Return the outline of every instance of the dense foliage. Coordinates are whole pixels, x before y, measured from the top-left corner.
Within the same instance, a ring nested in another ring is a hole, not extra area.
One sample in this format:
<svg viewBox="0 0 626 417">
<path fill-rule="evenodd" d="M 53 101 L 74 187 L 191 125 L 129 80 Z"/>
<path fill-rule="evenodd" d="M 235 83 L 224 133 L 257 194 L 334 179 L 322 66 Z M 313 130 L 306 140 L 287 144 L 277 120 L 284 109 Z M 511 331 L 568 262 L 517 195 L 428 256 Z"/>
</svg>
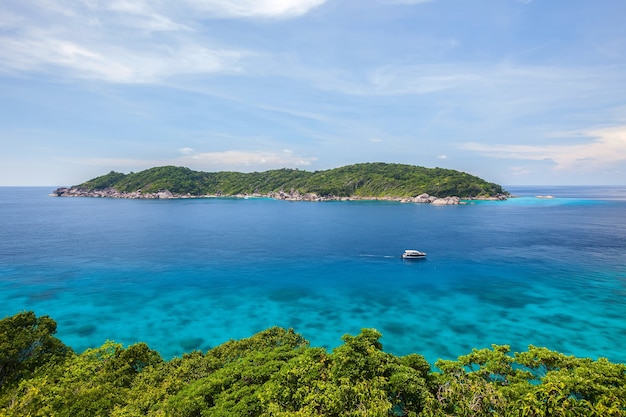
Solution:
<svg viewBox="0 0 626 417">
<path fill-rule="evenodd" d="M 157 167 L 136 173 L 125 174 L 114 172 L 98 177 L 76 186 L 88 190 L 99 190 L 110 188 L 123 192 L 133 192 L 138 190 L 149 193 L 167 190 L 177 194 L 207 195 L 267 194 L 271 192 L 297 191 L 303 194 L 312 193 L 322 196 L 330 195 L 340 197 L 358 196 L 363 197 L 412 197 L 425 193 L 433 196 L 442 197 L 450 196 L 471 197 L 493 196 L 507 193 L 499 185 L 487 182 L 478 177 L 454 170 L 438 168 L 429 168 L 400 164 L 374 163 L 362 163 L 329 170 L 312 172 L 290 169 L 271 170 L 264 172 L 241 173 L 235 172 L 204 172 L 194 171 L 188 168 L 171 166 Z"/>
<path fill-rule="evenodd" d="M 62 361 L 70 354 L 71 350 L 55 337 L 56 329 L 56 322 L 47 316 L 38 317 L 32 312 L 26 312 L 0 320 L 0 388 L 25 378 L 32 376 L 33 372 L 44 363 Z"/>
<path fill-rule="evenodd" d="M 0 416 L 173 416 L 186 417 L 209 416 L 257 416 L 261 417 L 298 416 L 564 416 L 626 416 L 626 366 L 603 359 L 593 360 L 568 356 L 543 348 L 530 346 L 528 351 L 511 355 L 508 346 L 493 346 L 489 349 L 476 349 L 455 361 L 439 360 L 436 373 L 421 355 L 396 356 L 383 352 L 377 330 L 365 329 L 355 336 L 345 335 L 343 344 L 332 351 L 312 347 L 299 335 L 290 330 L 271 328 L 246 339 L 229 341 L 206 352 L 195 351 L 166 362 L 143 342 L 127 347 L 111 342 L 79 354 L 73 352 L 54 337 L 56 325 L 51 318 L 28 312 L 0 320 Z"/>
</svg>

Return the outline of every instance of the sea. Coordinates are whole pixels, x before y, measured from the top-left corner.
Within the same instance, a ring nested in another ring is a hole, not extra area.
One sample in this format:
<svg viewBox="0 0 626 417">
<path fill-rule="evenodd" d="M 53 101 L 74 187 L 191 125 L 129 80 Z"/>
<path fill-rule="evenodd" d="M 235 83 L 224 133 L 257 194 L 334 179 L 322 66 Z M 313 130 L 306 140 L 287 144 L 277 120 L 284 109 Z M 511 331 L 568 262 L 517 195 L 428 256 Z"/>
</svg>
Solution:
<svg viewBox="0 0 626 417">
<path fill-rule="evenodd" d="M 343 343 L 342 335 L 356 335 L 365 327 L 379 330 L 384 351 L 397 355 L 420 354 L 433 364 L 439 359 L 451 359 L 494 344 L 510 346 L 513 352 L 525 351 L 529 345 L 546 347 L 568 355 L 626 363 L 626 187 L 569 187 L 505 186 L 516 197 L 503 201 L 474 201 L 454 206 L 377 201 L 299 202 L 257 198 L 214 198 L 151 200 L 48 196 L 55 187 L 0 187 L 0 319 L 26 310 L 51 317 L 58 323 L 57 337 L 78 352 L 97 347 L 110 340 L 127 345 L 144 341 L 167 360 L 195 350 L 207 350 L 229 340 L 245 338 L 273 326 L 292 328 L 315 346 L 331 350 Z M 428 252 L 424 260 L 403 260 L 400 255 L 406 248 Z"/>
</svg>

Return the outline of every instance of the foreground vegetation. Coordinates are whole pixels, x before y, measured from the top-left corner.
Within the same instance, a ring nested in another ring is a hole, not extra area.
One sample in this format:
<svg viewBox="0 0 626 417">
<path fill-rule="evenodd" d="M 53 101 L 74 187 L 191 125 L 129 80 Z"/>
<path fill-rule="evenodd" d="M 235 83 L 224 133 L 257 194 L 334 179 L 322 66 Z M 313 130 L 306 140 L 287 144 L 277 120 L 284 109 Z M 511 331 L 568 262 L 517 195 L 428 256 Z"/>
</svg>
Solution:
<svg viewBox="0 0 626 417">
<path fill-rule="evenodd" d="M 593 360 L 568 356 L 531 345 L 526 352 L 511 354 L 507 346 L 493 346 L 489 349 L 476 349 L 455 361 L 439 360 L 436 373 L 421 355 L 396 356 L 383 352 L 377 330 L 365 329 L 355 336 L 344 335 L 343 344 L 330 352 L 309 346 L 308 342 L 291 330 L 271 328 L 246 339 L 229 341 L 206 352 L 195 351 L 166 362 L 143 342 L 127 347 L 111 342 L 79 354 L 74 352 L 55 337 L 56 323 L 51 318 L 26 312 L 0 320 L 0 416 L 238 416 L 564 416 L 626 416 L 626 366 L 603 359 Z"/>
<path fill-rule="evenodd" d="M 352 197 L 412 197 L 425 193 L 438 197 L 456 196 L 461 197 L 486 197 L 506 194 L 502 187 L 466 173 L 442 168 L 429 168 L 400 164 L 374 163 L 363 163 L 329 170 L 312 172 L 290 169 L 283 169 L 249 173 L 227 172 L 201 172 L 182 167 L 167 166 L 153 168 L 136 173 L 127 174 L 112 172 L 85 182 L 74 187 L 89 190 L 101 190 L 112 188 L 122 192 L 134 192 L 139 190 L 148 194 L 164 190 L 177 194 L 208 195 L 265 194 L 283 191 L 297 191 L 302 194 L 309 193 L 325 196 Z"/>
</svg>

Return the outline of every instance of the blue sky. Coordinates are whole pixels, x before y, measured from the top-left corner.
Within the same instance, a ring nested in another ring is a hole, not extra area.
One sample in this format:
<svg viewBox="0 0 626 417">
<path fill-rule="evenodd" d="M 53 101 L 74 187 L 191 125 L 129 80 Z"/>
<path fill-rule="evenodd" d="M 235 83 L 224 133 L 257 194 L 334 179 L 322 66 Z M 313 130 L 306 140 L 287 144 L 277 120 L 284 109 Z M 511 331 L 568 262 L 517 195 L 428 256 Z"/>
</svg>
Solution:
<svg viewBox="0 0 626 417">
<path fill-rule="evenodd" d="M 73 185 L 113 170 L 127 173 L 161 165 L 176 165 L 204 171 L 261 171 L 285 167 L 314 171 L 362 162 L 393 162 L 461 170 L 504 185 L 529 184 L 626 184 L 626 1 L 615 0 L 178 0 L 3 0 L 0 9 L 0 185 Z"/>
</svg>

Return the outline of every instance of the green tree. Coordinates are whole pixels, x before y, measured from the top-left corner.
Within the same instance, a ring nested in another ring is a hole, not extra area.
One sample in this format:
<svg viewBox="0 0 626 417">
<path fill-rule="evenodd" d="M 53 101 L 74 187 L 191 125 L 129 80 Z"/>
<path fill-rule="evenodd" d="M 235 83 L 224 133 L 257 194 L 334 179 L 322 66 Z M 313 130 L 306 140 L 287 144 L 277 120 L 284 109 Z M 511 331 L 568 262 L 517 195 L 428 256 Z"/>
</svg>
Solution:
<svg viewBox="0 0 626 417">
<path fill-rule="evenodd" d="M 486 349 L 477 349 L 454 360 L 438 360 L 439 372 L 432 372 L 429 364 L 421 355 L 415 354 L 400 357 L 384 352 L 380 332 L 365 328 L 357 336 L 345 335 L 342 344 L 330 352 L 320 348 L 311 348 L 306 340 L 292 330 L 273 327 L 245 339 L 231 340 L 204 353 L 197 350 L 166 362 L 143 342 L 125 348 L 113 341 L 77 355 L 52 336 L 57 326 L 48 316 L 38 318 L 32 313 L 21 313 L 0 322 L 4 385 L 0 394 L 0 415 L 8 417 L 29 416 L 102 416 L 125 417 L 154 416 L 251 416 L 266 417 L 315 416 L 494 417 L 626 417 L 626 365 L 612 363 L 605 359 L 578 358 L 531 345 L 526 352 L 512 353 L 507 345 L 494 345 Z"/>
<path fill-rule="evenodd" d="M 351 196 L 366 197 L 411 197 L 426 193 L 439 197 L 452 196 L 466 197 L 477 196 L 490 196 L 507 193 L 499 185 L 487 182 L 477 177 L 459 171 L 437 168 L 427 168 L 403 164 L 371 163 L 363 163 L 322 171 L 311 172 L 289 169 L 282 169 L 251 173 L 219 172 L 214 173 L 193 171 L 188 168 L 171 166 L 155 167 L 137 173 L 123 174 L 112 172 L 85 182 L 75 187 L 88 190 L 101 190 L 109 187 L 124 192 L 132 192 L 140 190 L 146 194 L 166 190 L 179 194 L 204 195 L 226 195 L 297 191 L 301 193 L 312 193 L 323 196 L 347 197 Z"/>
<path fill-rule="evenodd" d="M 46 369 L 46 373 L 41 373 L 30 379 L 23 379 L 4 406 L 5 416 L 72 416 L 108 416 L 117 407 L 125 405 L 128 400 L 128 394 L 136 376 L 145 369 L 163 361 L 158 353 L 149 349 L 144 343 L 135 344 L 126 349 L 114 342 L 106 342 L 102 347 L 94 349 L 88 349 L 80 355 L 72 355 L 64 361 Z"/>
<path fill-rule="evenodd" d="M 27 311 L 0 320 L 0 393 L 5 390 L 5 385 L 11 385 L 24 378 L 30 377 L 38 368 L 51 363 L 57 363 L 62 361 L 73 351 L 54 336 L 58 324 L 48 316 L 37 317 L 33 311 Z"/>
<path fill-rule="evenodd" d="M 260 393 L 263 385 L 291 359 L 297 356 L 309 343 L 291 330 L 274 327 L 249 338 L 238 341 L 230 341 L 207 352 L 204 359 L 214 369 L 208 375 L 191 382 L 165 401 L 164 410 L 167 415 L 186 417 L 203 415 L 220 416 L 260 416 L 264 409 Z"/>
<path fill-rule="evenodd" d="M 447 413 L 460 416 L 556 416 L 563 417 L 626 416 L 626 365 L 614 364 L 603 358 L 594 361 L 587 358 L 578 358 L 530 345 L 528 351 L 510 355 L 510 347 L 493 345 L 491 349 L 474 349 L 470 354 L 459 357 L 457 361 L 437 361 L 436 366 L 443 371 L 439 376 L 437 397 Z"/>
</svg>

